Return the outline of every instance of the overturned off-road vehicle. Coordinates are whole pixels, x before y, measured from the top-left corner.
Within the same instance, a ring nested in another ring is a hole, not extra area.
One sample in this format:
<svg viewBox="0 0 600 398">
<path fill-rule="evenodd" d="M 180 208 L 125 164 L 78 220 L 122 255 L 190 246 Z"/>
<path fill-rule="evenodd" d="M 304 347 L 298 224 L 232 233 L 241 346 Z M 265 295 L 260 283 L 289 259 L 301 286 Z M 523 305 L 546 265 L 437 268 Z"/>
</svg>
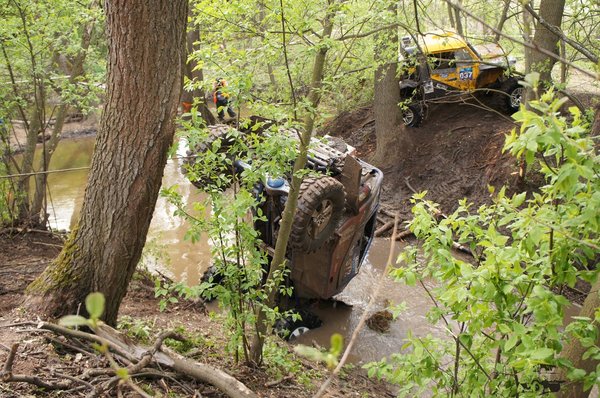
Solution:
<svg viewBox="0 0 600 398">
<path fill-rule="evenodd" d="M 458 100 L 466 93 L 472 93 L 478 90 L 497 94 L 499 108 L 508 113 L 515 113 L 519 108 L 524 88 L 517 83 L 523 77 L 513 71 L 515 61 L 507 56 L 499 44 L 489 44 L 473 46 L 456 33 L 445 31 L 424 34 L 421 40 L 414 41 L 411 37 L 403 37 L 401 48 L 401 78 L 400 85 L 404 124 L 415 128 L 422 122 L 428 105 L 435 102 L 447 102 L 453 98 Z"/>
<path fill-rule="evenodd" d="M 342 291 L 352 278 L 357 275 L 373 238 L 383 176 L 379 169 L 355 157 L 355 150 L 338 139 L 326 136 L 320 140 L 313 139 L 306 167 L 314 172 L 303 179 L 286 254 L 290 271 L 286 284 L 293 286 L 294 299 L 328 299 Z M 265 250 L 271 257 L 277 241 L 283 211 L 288 198 L 291 179 L 289 175 L 254 182 L 254 194 L 262 198 L 254 212 L 264 215 L 254 226 Z M 227 135 L 244 134 L 225 125 L 209 126 L 209 138 L 189 151 L 183 170 L 193 184 L 202 189 L 207 181 L 196 180 L 191 172 L 195 162 L 202 160 L 199 153 L 216 149 L 227 153 Z M 252 167 L 252 159 L 240 158 L 231 160 L 236 172 L 240 176 L 243 170 Z M 276 134 L 287 134 L 291 137 L 297 137 L 297 131 L 279 130 Z M 222 141 L 217 147 L 211 144 L 216 140 Z"/>
</svg>

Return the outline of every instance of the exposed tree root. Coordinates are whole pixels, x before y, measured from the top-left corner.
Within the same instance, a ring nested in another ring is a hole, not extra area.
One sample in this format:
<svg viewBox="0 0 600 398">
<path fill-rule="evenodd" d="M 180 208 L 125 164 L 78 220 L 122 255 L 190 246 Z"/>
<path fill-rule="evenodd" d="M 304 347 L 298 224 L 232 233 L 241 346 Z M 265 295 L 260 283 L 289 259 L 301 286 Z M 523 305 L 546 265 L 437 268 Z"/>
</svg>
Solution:
<svg viewBox="0 0 600 398">
<path fill-rule="evenodd" d="M 238 380 L 221 370 L 205 364 L 195 362 L 176 353 L 163 346 L 164 340 L 168 338 L 179 340 L 184 338 L 172 331 L 165 332 L 158 336 L 152 347 L 144 347 L 133 343 L 115 329 L 105 325 L 98 327 L 95 334 L 66 328 L 52 323 L 41 322 L 37 324 L 38 329 L 50 331 L 67 338 L 69 342 L 63 342 L 58 339 L 51 339 L 56 343 L 62 344 L 70 349 L 81 344 L 80 340 L 106 347 L 110 353 L 110 361 L 127 370 L 128 380 L 139 378 L 159 378 L 173 380 L 183 376 L 214 386 L 231 398 L 254 398 L 258 396 Z M 47 381 L 38 376 L 15 374 L 12 370 L 19 344 L 14 344 L 10 349 L 9 355 L 0 374 L 0 382 L 25 382 L 46 390 L 88 390 L 91 397 L 97 396 L 114 388 L 123 377 L 117 373 L 116 367 L 89 369 L 77 377 L 51 372 Z M 128 381 L 128 386 L 143 396 L 144 392 L 134 382 Z M 173 372 L 165 371 L 170 368 Z M 31 321 L 30 325 L 36 325 Z"/>
</svg>

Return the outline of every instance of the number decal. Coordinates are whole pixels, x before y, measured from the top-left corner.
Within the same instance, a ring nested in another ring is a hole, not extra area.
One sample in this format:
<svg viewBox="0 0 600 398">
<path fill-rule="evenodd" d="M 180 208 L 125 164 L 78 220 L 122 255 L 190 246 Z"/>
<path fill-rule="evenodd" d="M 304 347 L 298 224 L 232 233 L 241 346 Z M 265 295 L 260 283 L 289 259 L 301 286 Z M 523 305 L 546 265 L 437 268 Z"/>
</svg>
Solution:
<svg viewBox="0 0 600 398">
<path fill-rule="evenodd" d="M 459 79 L 462 80 L 471 80 L 473 77 L 473 68 L 471 67 L 467 67 L 469 68 L 463 68 L 459 70 Z"/>
</svg>

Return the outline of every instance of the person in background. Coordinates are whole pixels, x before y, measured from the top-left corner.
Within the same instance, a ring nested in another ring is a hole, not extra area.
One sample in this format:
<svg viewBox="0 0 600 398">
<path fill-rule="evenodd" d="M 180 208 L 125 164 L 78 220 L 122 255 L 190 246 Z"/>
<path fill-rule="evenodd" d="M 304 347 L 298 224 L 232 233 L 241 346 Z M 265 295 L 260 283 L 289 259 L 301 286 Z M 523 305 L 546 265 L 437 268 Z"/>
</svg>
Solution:
<svg viewBox="0 0 600 398">
<path fill-rule="evenodd" d="M 214 87 L 214 91 L 213 100 L 216 106 L 217 110 L 218 117 L 221 122 L 224 120 L 224 115 L 226 109 L 228 114 L 233 119 L 236 115 L 236 114 L 231 107 L 229 97 L 229 93 L 224 89 L 227 85 L 226 79 L 218 78 L 215 82 Z"/>
</svg>

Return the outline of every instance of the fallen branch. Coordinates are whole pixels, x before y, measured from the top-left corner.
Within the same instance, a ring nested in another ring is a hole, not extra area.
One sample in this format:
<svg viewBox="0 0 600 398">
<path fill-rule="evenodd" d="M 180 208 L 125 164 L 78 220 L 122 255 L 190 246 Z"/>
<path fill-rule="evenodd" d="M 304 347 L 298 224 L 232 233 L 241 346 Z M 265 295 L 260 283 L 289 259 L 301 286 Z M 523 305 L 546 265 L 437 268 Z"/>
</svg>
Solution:
<svg viewBox="0 0 600 398">
<path fill-rule="evenodd" d="M 409 181 L 410 180 L 410 176 L 406 177 L 405 178 L 405 183 L 408 188 L 415 194 L 416 194 L 419 192 L 413 188 Z"/>
<path fill-rule="evenodd" d="M 270 388 L 278 385 L 286 381 L 291 380 L 292 380 L 294 376 L 291 374 L 287 374 L 289 375 L 285 376 L 273 381 L 267 382 L 263 385 L 267 388 Z"/>
<path fill-rule="evenodd" d="M 379 237 L 389 230 L 394 226 L 394 220 L 393 220 L 386 222 L 386 223 L 375 231 L 374 235 L 375 237 Z"/>
<path fill-rule="evenodd" d="M 107 347 L 113 355 L 127 365 L 126 369 L 130 377 L 139 377 L 143 374 L 150 374 L 154 377 L 173 378 L 172 374 L 163 372 L 162 368 L 169 368 L 180 374 L 214 386 L 231 398 L 257 398 L 256 394 L 235 378 L 223 371 L 208 365 L 192 361 L 162 346 L 165 338 L 184 339 L 173 331 L 162 333 L 150 349 L 131 343 L 118 331 L 106 325 L 97 327 L 94 334 L 67 328 L 52 323 L 40 322 L 37 326 L 37 330 L 47 330 L 66 337 L 80 339 Z M 85 372 L 77 378 L 66 377 L 71 381 L 62 383 L 48 383 L 35 376 L 13 375 L 12 370 L 17 344 L 11 350 L 3 370 L 0 374 L 0 380 L 10 382 L 25 382 L 47 390 L 68 389 L 72 388 L 77 384 L 94 387 L 92 397 L 96 395 L 102 390 L 113 387 L 119 379 L 114 369 L 92 369 Z M 87 380 L 93 379 L 100 375 L 112 376 L 100 386 L 95 387 Z M 126 383 L 140 394 L 139 387 L 132 383 Z M 148 368 L 153 364 L 162 371 L 154 371 Z M 36 324 L 29 321 L 29 325 Z"/>
<path fill-rule="evenodd" d="M 409 236 L 413 235 L 413 232 L 408 229 L 405 230 L 400 232 L 396 234 L 396 241 L 401 240 Z"/>
<path fill-rule="evenodd" d="M 154 354 L 154 359 L 160 366 L 167 367 L 194 379 L 198 381 L 210 384 L 216 387 L 231 398 L 257 398 L 256 394 L 238 380 L 227 373 L 221 370 L 208 365 L 192 361 L 166 348 L 164 348 Z M 139 346 L 126 343 L 117 330 L 103 324 L 96 332 L 101 336 L 115 345 L 119 346 L 122 351 L 130 351 L 129 353 L 140 360 L 148 351 Z"/>
<path fill-rule="evenodd" d="M 12 370 L 17 350 L 20 344 L 16 343 L 12 345 L 11 350 L 4 365 L 2 372 L 0 374 L 0 381 L 7 383 L 10 382 L 22 382 L 35 385 L 35 386 L 49 390 L 64 390 L 72 387 L 72 383 L 68 382 L 64 383 L 48 383 L 36 376 L 23 375 L 19 374 L 13 374 Z"/>
</svg>

